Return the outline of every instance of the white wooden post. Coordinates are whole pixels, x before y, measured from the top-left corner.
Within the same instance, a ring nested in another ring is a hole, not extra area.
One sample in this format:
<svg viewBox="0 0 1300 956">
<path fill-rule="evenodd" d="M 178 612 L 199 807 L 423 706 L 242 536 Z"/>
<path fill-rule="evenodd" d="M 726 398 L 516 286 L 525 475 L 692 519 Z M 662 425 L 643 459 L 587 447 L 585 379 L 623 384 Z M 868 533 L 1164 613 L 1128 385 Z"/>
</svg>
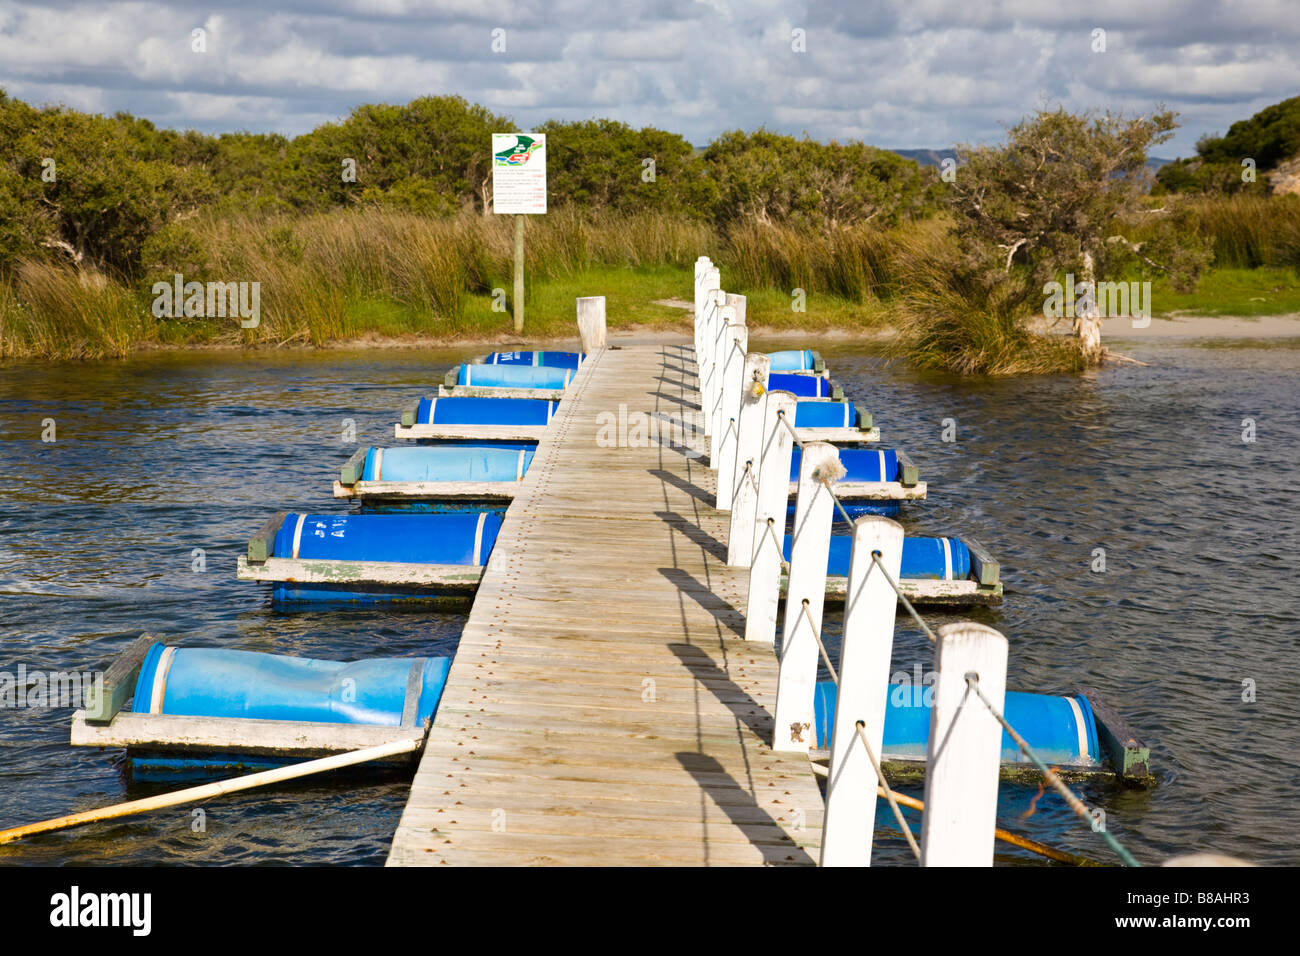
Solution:
<svg viewBox="0 0 1300 956">
<path fill-rule="evenodd" d="M 879 551 L 883 565 L 894 580 L 898 581 L 904 532 L 901 524 L 880 516 L 864 516 L 855 520 L 845 607 L 836 708 L 833 726 L 820 863 L 824 866 L 870 866 L 875 819 L 877 776 L 857 734 L 856 724 L 863 721 L 866 739 L 879 759 L 887 700 L 897 595 L 885 577 L 874 566 L 872 551 Z"/>
<path fill-rule="evenodd" d="M 813 474 L 835 467 L 839 460 L 838 448 L 828 443 L 812 442 L 804 445 L 802 449 L 786 601 L 783 622 L 781 655 L 775 706 L 773 749 L 779 751 L 807 751 L 815 742 L 815 694 L 820 653 L 817 638 L 821 631 L 826 585 L 828 556 L 834 517 L 834 505 L 830 491 Z"/>
<path fill-rule="evenodd" d="M 702 394 L 705 369 L 706 347 L 708 341 L 708 331 L 711 327 L 711 311 L 716 303 L 716 292 L 720 287 L 720 272 L 713 266 L 703 272 L 699 294 L 699 314 L 697 329 L 695 356 L 697 368 L 697 377 Z"/>
<path fill-rule="evenodd" d="M 694 305 L 694 340 L 697 357 L 700 350 L 702 321 L 705 296 L 704 280 L 711 267 L 708 257 L 702 256 L 696 260 L 695 266 Z"/>
<path fill-rule="evenodd" d="M 745 627 L 745 640 L 773 644 L 779 603 L 783 540 L 788 506 L 789 475 L 794 444 L 793 435 L 784 422 L 792 423 L 798 398 L 792 393 L 778 389 L 767 393 L 763 428 L 750 565 L 751 569 Z"/>
<path fill-rule="evenodd" d="M 713 292 L 714 300 L 712 308 L 708 313 L 710 325 L 706 331 L 707 340 L 704 347 L 706 359 L 706 366 L 703 375 L 701 391 L 701 409 L 704 414 L 704 426 L 707 435 L 712 435 L 713 413 L 719 387 L 719 359 L 723 343 L 723 337 L 729 320 L 734 317 L 734 312 L 725 308 L 726 293 L 719 288 Z"/>
<path fill-rule="evenodd" d="M 582 352 L 589 354 L 606 346 L 606 301 L 604 296 L 577 297 L 577 318 Z"/>
<path fill-rule="evenodd" d="M 726 298 L 726 304 L 735 309 L 736 315 L 736 322 L 740 324 L 746 324 L 746 297 L 735 293 L 727 293 Z"/>
<path fill-rule="evenodd" d="M 715 267 L 705 273 L 703 280 L 700 338 L 697 354 L 698 375 L 703 400 L 704 381 L 717 303 L 717 295 L 720 289 L 720 273 Z"/>
<path fill-rule="evenodd" d="M 751 559 L 751 547 L 757 497 L 756 486 L 761 455 L 763 422 L 766 408 L 765 396 L 770 372 L 770 359 L 766 354 L 751 353 L 746 356 L 743 376 L 740 411 L 737 424 L 738 434 L 734 472 L 731 518 L 729 530 L 727 565 L 738 567 L 748 567 Z M 752 471 L 753 481 L 746 475 Z"/>
<path fill-rule="evenodd" d="M 999 631 L 978 623 L 963 621 L 939 627 L 934 666 L 939 676 L 934 689 L 928 745 L 921 845 L 923 866 L 992 866 L 1003 729 L 986 706 L 967 686 L 965 674 L 976 673 L 980 690 L 999 711 L 1003 713 L 1009 642 Z"/>
<path fill-rule="evenodd" d="M 734 490 L 738 422 L 747 352 L 748 330 L 742 325 L 732 325 L 729 330 L 728 344 L 724 351 L 721 394 L 717 421 L 715 422 L 709 466 L 717 471 L 715 508 L 720 511 L 729 511 Z"/>
<path fill-rule="evenodd" d="M 707 423 L 707 433 L 713 436 L 713 447 L 717 448 L 721 437 L 719 429 L 725 391 L 724 380 L 726 373 L 726 366 L 733 352 L 732 345 L 734 330 L 744 327 L 736 322 L 735 308 L 723 304 L 719 309 L 719 322 L 716 341 L 712 350 L 713 362 L 709 382 L 712 398 L 706 402 L 702 399 L 703 410 Z M 713 471 L 718 469 L 719 454 L 710 454 L 709 466 Z M 718 292 L 720 297 L 725 297 L 725 293 Z M 743 364 L 744 351 L 740 357 Z"/>
</svg>

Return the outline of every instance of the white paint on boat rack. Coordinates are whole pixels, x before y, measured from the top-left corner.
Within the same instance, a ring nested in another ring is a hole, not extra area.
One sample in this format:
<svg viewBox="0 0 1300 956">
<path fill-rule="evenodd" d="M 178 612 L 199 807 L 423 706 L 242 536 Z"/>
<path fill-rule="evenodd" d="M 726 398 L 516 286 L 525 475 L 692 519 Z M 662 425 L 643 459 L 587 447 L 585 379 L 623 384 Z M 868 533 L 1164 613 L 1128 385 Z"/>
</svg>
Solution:
<svg viewBox="0 0 1300 956">
<path fill-rule="evenodd" d="M 395 424 L 395 437 L 399 439 L 442 439 L 517 441 L 540 441 L 546 434 L 549 425 L 478 425 L 456 424 L 414 424 L 407 426 Z"/>
<path fill-rule="evenodd" d="M 214 752 L 259 755 L 315 757 L 406 740 L 421 740 L 426 732 L 421 728 L 219 717 L 166 715 L 121 711 L 106 725 L 86 722 L 84 711 L 78 709 L 72 718 L 71 745 L 140 749 L 181 754 L 210 755 Z"/>
<path fill-rule="evenodd" d="M 991 585 L 983 585 L 974 579 L 954 580 L 903 578 L 898 580 L 899 587 L 908 600 L 916 604 L 956 606 L 998 605 L 1003 601 L 1003 585 L 1000 581 Z M 846 594 L 847 577 L 830 575 L 826 579 L 826 595 L 828 600 L 842 602 Z"/>
<path fill-rule="evenodd" d="M 440 500 L 510 500 L 516 495 L 519 481 L 432 481 L 410 482 L 386 481 L 358 481 L 351 485 L 345 485 L 335 479 L 333 492 L 334 498 L 423 501 Z"/>
<path fill-rule="evenodd" d="M 796 427 L 796 431 L 801 442 L 851 443 L 858 442 L 878 442 L 880 438 L 880 431 L 878 427 L 863 429 L 851 427 Z"/>
<path fill-rule="evenodd" d="M 400 563 L 396 562 L 299 559 L 268 557 L 265 562 L 250 563 L 245 556 L 238 559 L 237 576 L 239 580 L 281 583 L 324 583 L 333 584 L 416 587 L 435 589 L 474 589 L 482 575 L 482 568 L 474 565 Z"/>
<path fill-rule="evenodd" d="M 898 482 L 841 481 L 833 482 L 832 487 L 837 497 L 843 500 L 919 500 L 927 498 L 927 485 L 923 481 L 911 486 L 906 486 Z M 799 486 L 797 480 L 789 483 L 789 493 L 792 498 L 797 494 Z"/>
<path fill-rule="evenodd" d="M 556 401 L 562 397 L 563 388 L 532 388 L 518 387 L 458 385 L 439 385 L 437 393 L 438 397 L 468 397 L 532 399 Z"/>
</svg>

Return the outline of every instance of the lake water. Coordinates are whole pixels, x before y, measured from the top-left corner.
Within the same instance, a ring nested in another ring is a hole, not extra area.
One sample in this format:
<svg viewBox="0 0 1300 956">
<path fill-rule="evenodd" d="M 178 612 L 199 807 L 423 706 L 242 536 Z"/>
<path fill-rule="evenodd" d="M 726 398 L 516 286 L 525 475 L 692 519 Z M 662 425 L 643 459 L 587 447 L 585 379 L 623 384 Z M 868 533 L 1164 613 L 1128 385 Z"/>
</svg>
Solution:
<svg viewBox="0 0 1300 956">
<path fill-rule="evenodd" d="M 1300 681 L 1294 663 L 1300 624 L 1300 589 L 1292 562 L 1300 551 L 1300 415 L 1297 411 L 1300 351 L 1293 342 L 1231 349 L 1145 343 L 1133 352 L 1152 367 L 1117 366 L 1086 375 L 980 381 L 928 375 L 885 363 L 857 345 L 821 349 L 851 398 L 875 413 L 885 441 L 907 449 L 929 483 L 930 499 L 904 510 L 908 532 L 976 536 L 1003 562 L 1005 605 L 970 615 L 1001 629 L 1011 641 L 1009 689 L 1062 693 L 1082 684 L 1097 689 L 1150 744 L 1159 786 L 1146 792 L 1088 783 L 1077 788 L 1087 803 L 1105 810 L 1110 829 L 1145 863 L 1192 850 L 1213 850 L 1264 863 L 1300 863 Z M 100 668 L 144 630 L 192 643 L 337 659 L 454 653 L 463 614 L 376 610 L 282 614 L 271 609 L 266 588 L 234 580 L 234 561 L 272 510 L 331 510 L 330 481 L 355 444 L 388 442 L 396 409 L 441 378 L 442 369 L 481 350 L 156 354 L 117 363 L 0 369 L 0 601 L 0 672 Z M 188 806 L 0 846 L 0 863 L 183 864 L 242 863 L 381 864 L 404 802 L 407 782 L 400 774 L 354 773 L 223 797 L 205 804 L 201 833 Z M 0 828 L 159 792 L 169 787 L 128 783 L 120 754 L 67 746 L 71 708 L 0 709 Z M 1034 838 L 1110 862 L 1114 856 L 1049 793 L 1024 820 L 1036 789 L 1004 785 L 1000 823 Z M 894 670 L 930 667 L 930 648 L 917 629 L 899 623 Z M 876 861 L 906 864 L 906 849 L 891 820 L 880 816 Z M 1242 441 L 1246 418 L 1255 420 L 1255 442 Z M 945 418 L 954 420 L 956 441 L 944 441 Z M 1093 571 L 1098 547 L 1105 550 L 1105 572 Z M 41 441 L 50 418 L 57 441 Z M 1031 861 L 998 850 L 1002 862 Z"/>
</svg>

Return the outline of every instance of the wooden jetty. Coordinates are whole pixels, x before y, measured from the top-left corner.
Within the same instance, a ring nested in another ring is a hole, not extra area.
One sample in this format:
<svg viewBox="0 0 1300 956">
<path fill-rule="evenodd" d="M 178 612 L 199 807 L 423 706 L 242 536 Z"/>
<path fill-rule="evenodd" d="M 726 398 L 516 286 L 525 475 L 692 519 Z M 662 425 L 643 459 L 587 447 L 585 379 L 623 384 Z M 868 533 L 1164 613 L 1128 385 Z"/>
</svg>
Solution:
<svg viewBox="0 0 1300 956">
<path fill-rule="evenodd" d="M 646 865 L 817 864 L 824 801 L 807 753 L 773 752 L 772 712 L 779 666 L 772 645 L 742 639 L 750 569 L 726 566 L 728 516 L 715 510 L 715 476 L 703 459 L 705 437 L 684 432 L 680 445 L 664 438 L 635 447 L 601 447 L 597 433 L 619 407 L 681 418 L 701 405 L 692 347 L 684 342 L 594 350 L 568 388 L 507 513 L 466 626 L 389 857 L 389 865 Z"/>
</svg>

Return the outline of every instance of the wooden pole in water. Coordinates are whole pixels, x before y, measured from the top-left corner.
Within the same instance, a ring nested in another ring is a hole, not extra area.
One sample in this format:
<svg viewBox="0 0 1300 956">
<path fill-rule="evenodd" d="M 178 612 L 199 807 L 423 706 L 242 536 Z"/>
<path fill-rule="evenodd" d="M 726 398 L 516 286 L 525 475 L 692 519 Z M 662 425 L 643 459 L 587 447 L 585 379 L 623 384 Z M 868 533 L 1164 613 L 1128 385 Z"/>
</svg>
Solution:
<svg viewBox="0 0 1300 956">
<path fill-rule="evenodd" d="M 513 306 L 514 331 L 517 335 L 523 332 L 524 324 L 524 253 L 525 216 L 518 213 L 515 217 L 514 243 Z"/>
<path fill-rule="evenodd" d="M 186 789 L 139 800 L 131 801 L 0 831 L 0 845 L 34 834 L 64 829 L 94 822 L 128 816 L 301 777 L 419 750 L 423 747 L 423 736 L 401 740 L 279 768 Z"/>
<path fill-rule="evenodd" d="M 834 715 L 820 861 L 822 866 L 870 866 L 874 830 L 877 786 L 881 783 L 857 732 L 857 722 L 862 721 L 864 735 L 879 760 L 886 712 L 897 596 L 887 577 L 874 568 L 873 552 L 879 551 L 882 565 L 894 581 L 898 581 L 904 533 L 902 525 L 882 516 L 864 516 L 855 520 L 846 595 L 836 711 Z"/>
<path fill-rule="evenodd" d="M 1002 728 L 988 708 L 968 687 L 966 674 L 975 673 L 981 691 L 1000 712 L 1004 703 L 1008 642 L 997 630 L 974 622 L 964 621 L 939 627 L 934 666 L 938 676 L 934 691 L 928 747 L 925 792 L 926 811 L 922 821 L 922 866 L 992 866 Z"/>
<path fill-rule="evenodd" d="M 807 752 L 815 743 L 815 695 L 820 654 L 818 640 L 821 630 L 826 589 L 827 565 L 834 514 L 832 494 L 818 476 L 839 465 L 839 450 L 830 443 L 810 442 L 803 446 L 801 458 L 783 628 L 783 636 L 774 713 L 773 750 Z"/>
</svg>

